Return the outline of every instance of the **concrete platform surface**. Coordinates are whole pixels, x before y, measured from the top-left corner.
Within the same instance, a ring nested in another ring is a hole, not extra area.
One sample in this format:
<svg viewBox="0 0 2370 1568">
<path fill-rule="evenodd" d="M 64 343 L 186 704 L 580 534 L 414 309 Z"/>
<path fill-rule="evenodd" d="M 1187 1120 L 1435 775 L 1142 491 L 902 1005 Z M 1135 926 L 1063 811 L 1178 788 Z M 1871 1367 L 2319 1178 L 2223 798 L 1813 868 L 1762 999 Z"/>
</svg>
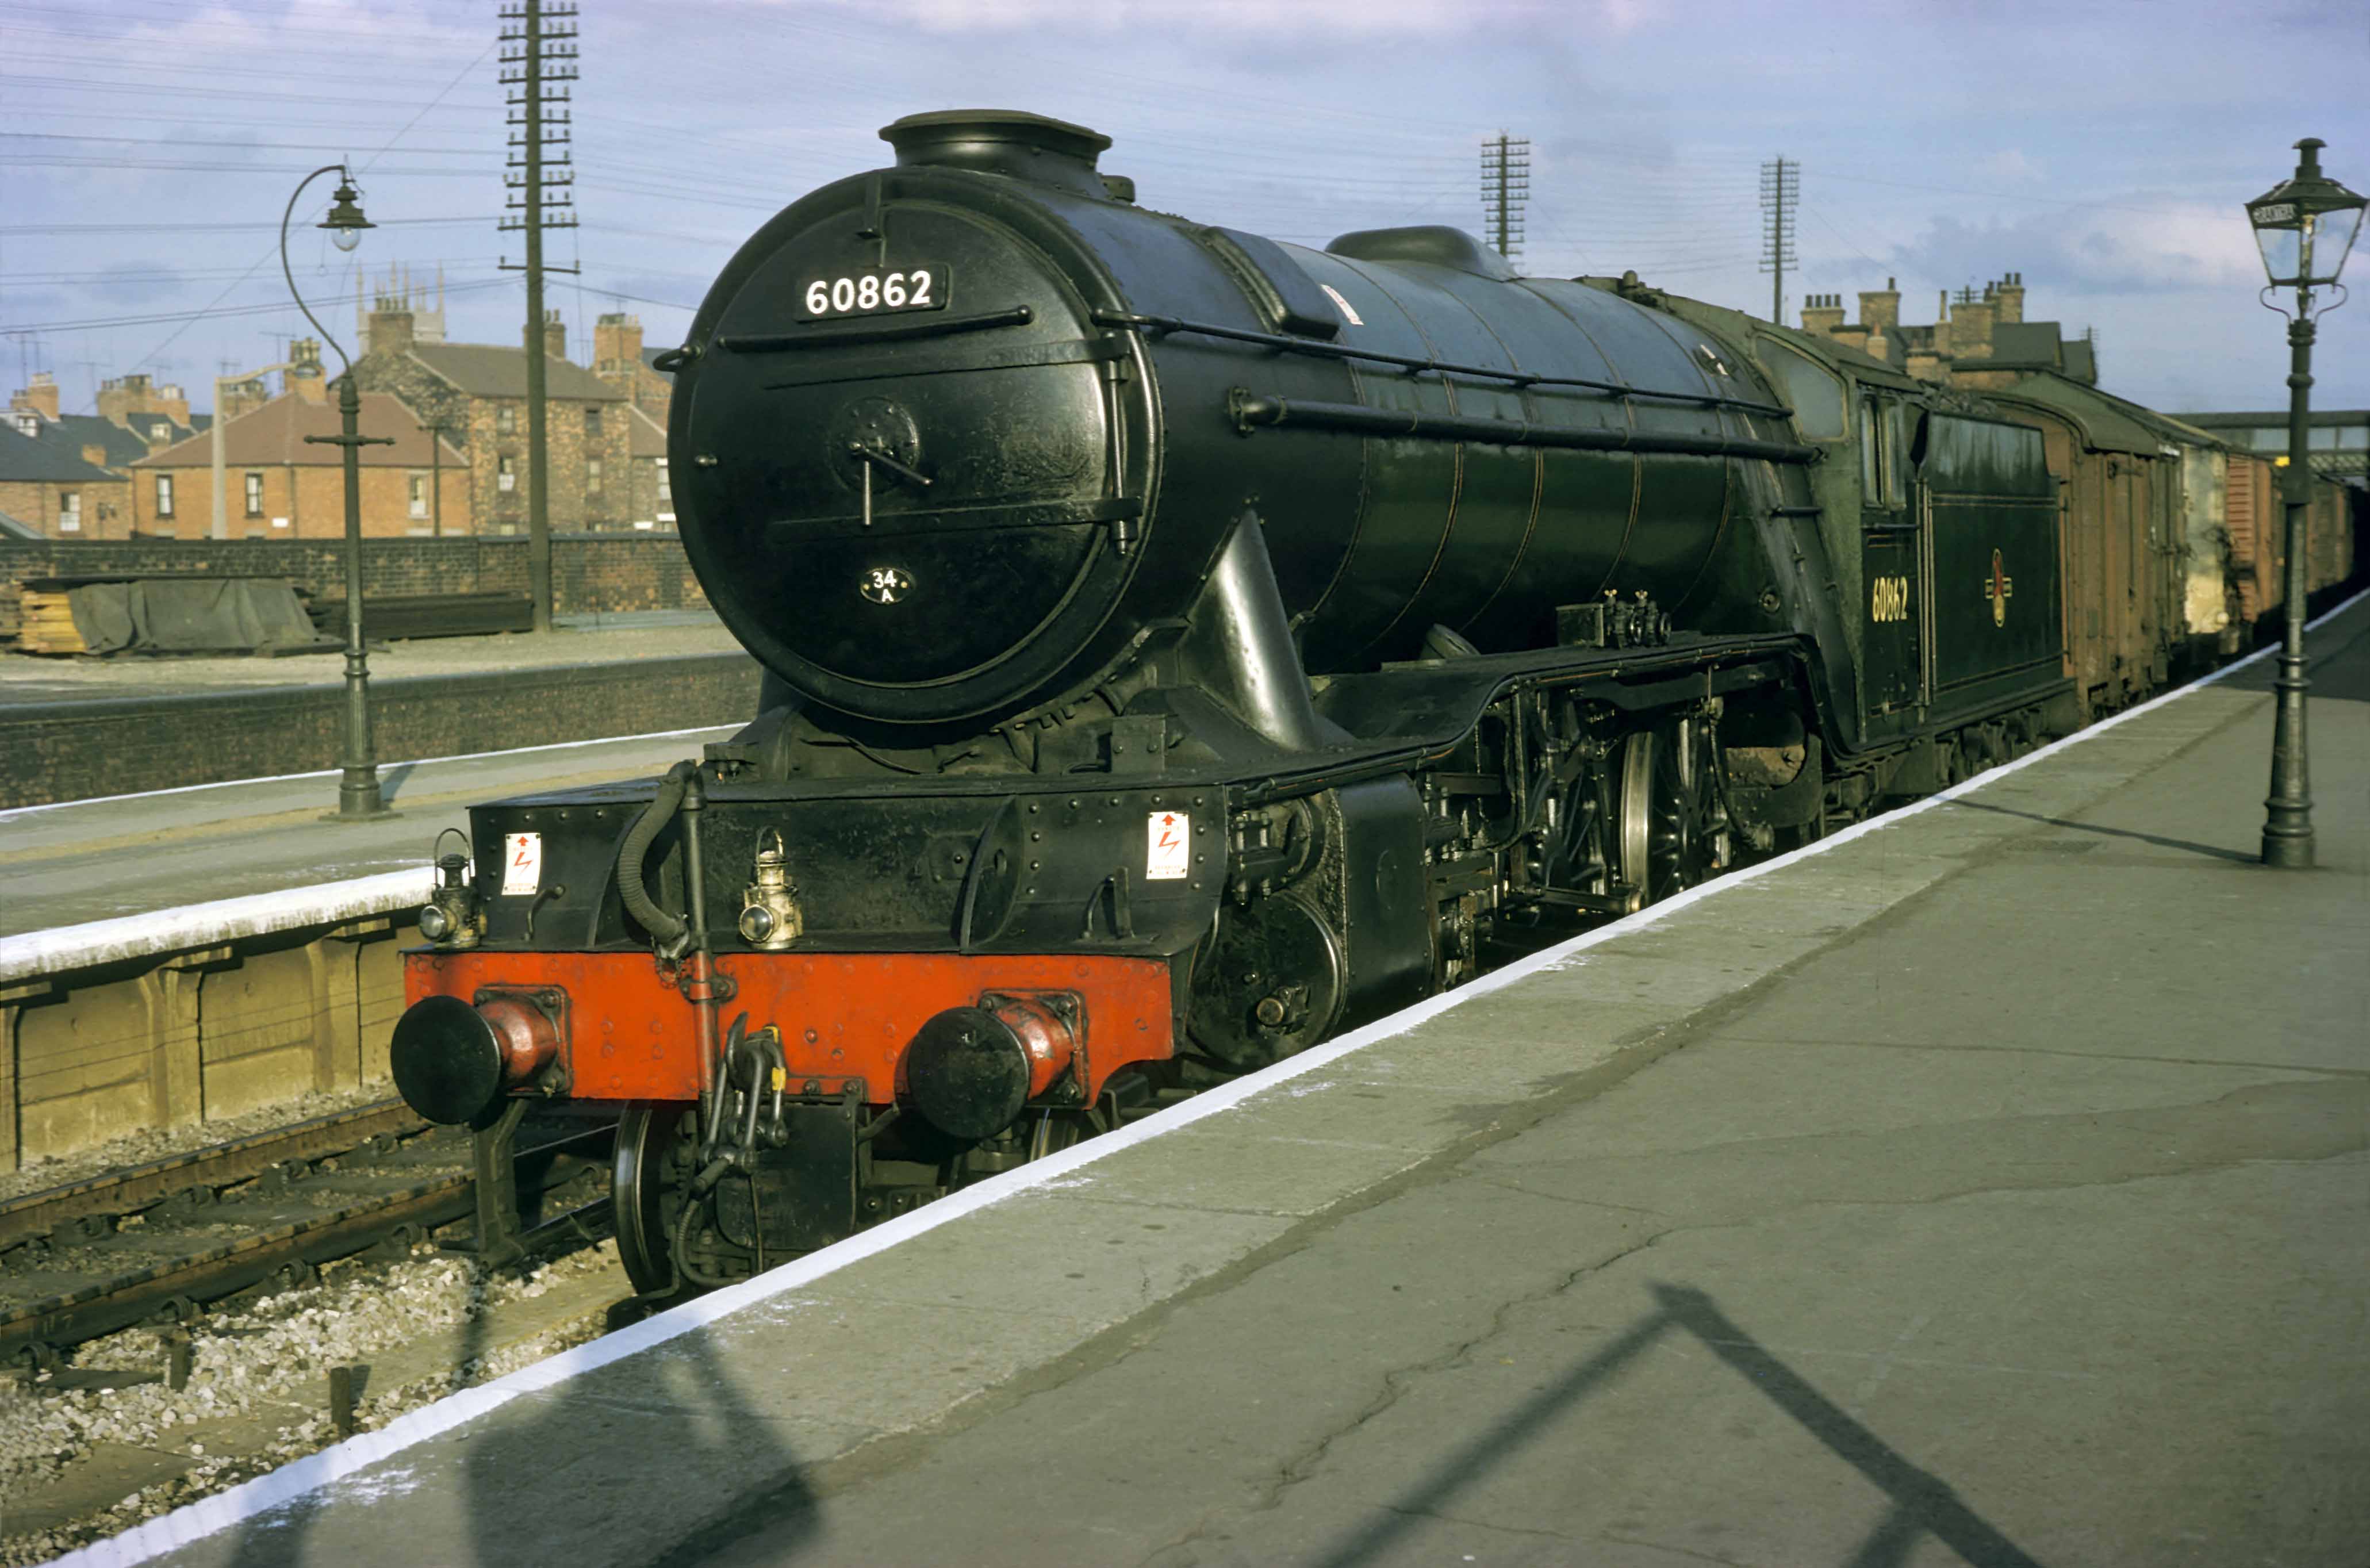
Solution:
<svg viewBox="0 0 2370 1568">
<path fill-rule="evenodd" d="M 468 804 L 505 794 L 653 775 L 734 732 L 728 726 L 650 736 L 564 744 L 444 760 L 381 764 L 382 796 L 397 815 L 360 824 L 320 821 L 337 807 L 339 774 L 334 771 L 0 811 L 0 938 L 158 910 L 427 866 L 435 836 L 446 826 L 466 829 Z"/>
<path fill-rule="evenodd" d="M 2261 663 L 1902 814 L 1664 905 L 1258 1076 L 155 1522 L 84 1559 L 184 1564 L 840 1563 L 1881 1565 L 2361 1565 L 2370 1535 L 2370 607 L 2357 602 L 2320 631 L 2312 715 L 2321 868 L 2278 873 L 2254 864 L 2270 732 Z"/>
<path fill-rule="evenodd" d="M 369 657 L 374 678 L 457 674 L 734 651 L 741 646 L 710 613 L 653 612 L 647 615 L 566 617 L 553 633 L 424 639 L 374 645 Z M 333 651 L 282 657 L 165 657 L 54 658 L 0 652 L 0 710 L 17 706 L 106 698 L 213 695 L 274 687 L 338 685 L 343 680 L 342 654 Z"/>
</svg>

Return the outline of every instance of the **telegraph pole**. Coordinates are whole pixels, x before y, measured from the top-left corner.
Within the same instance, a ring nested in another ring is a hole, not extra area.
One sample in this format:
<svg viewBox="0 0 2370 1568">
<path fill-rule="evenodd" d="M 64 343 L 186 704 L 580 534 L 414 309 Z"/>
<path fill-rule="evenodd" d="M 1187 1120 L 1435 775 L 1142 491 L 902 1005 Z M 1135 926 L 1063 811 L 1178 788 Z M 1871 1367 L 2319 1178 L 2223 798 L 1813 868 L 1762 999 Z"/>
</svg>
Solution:
<svg viewBox="0 0 2370 1568">
<path fill-rule="evenodd" d="M 1518 256 L 1524 238 L 1523 213 L 1528 197 L 1530 140 L 1501 133 L 1481 144 L 1481 192 L 1485 221 L 1494 248 L 1510 260 Z"/>
<path fill-rule="evenodd" d="M 1765 218 L 1765 247 L 1760 270 L 1773 274 L 1772 322 L 1784 324 L 1784 277 L 1788 269 L 1797 265 L 1793 226 L 1789 224 L 1789 211 L 1799 206 L 1800 165 L 1782 156 L 1762 164 L 1760 194 Z"/>
<path fill-rule="evenodd" d="M 523 269 L 526 286 L 524 341 L 528 428 L 529 574 L 534 631 L 548 631 L 551 626 L 552 574 L 547 492 L 544 229 L 573 226 L 568 83 L 576 79 L 576 6 L 560 0 L 520 0 L 503 9 L 503 81 L 509 89 L 510 156 L 504 180 L 510 190 L 501 229 L 523 231 L 525 249 Z M 547 156 L 546 145 L 560 149 Z"/>
</svg>

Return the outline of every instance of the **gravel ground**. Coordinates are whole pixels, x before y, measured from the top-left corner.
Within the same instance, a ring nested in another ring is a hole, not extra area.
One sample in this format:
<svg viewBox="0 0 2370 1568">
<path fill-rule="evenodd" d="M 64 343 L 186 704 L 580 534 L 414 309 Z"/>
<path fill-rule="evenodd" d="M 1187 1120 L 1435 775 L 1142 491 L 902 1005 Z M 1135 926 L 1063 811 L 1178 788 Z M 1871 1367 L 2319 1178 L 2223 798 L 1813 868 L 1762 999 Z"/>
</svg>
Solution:
<svg viewBox="0 0 2370 1568">
<path fill-rule="evenodd" d="M 0 1201 L 284 1127 L 294 1123 L 389 1099 L 391 1087 L 383 1083 L 336 1094 L 308 1093 L 246 1113 L 177 1128 L 147 1130 L 71 1154 L 37 1160 L 12 1173 L 0 1174 Z"/>
<path fill-rule="evenodd" d="M 36 1563 L 125 1529 L 327 1447 L 334 1440 L 324 1401 L 327 1371 L 335 1365 L 365 1365 L 435 1332 L 617 1266 L 613 1241 L 528 1268 L 487 1271 L 470 1258 L 438 1253 L 425 1244 L 402 1263 L 350 1264 L 326 1274 L 321 1281 L 210 1315 L 189 1327 L 195 1360 L 190 1384 L 178 1393 L 158 1383 L 121 1389 L 39 1393 L 0 1383 L 0 1532 L 6 1529 L 5 1499 L 62 1476 L 100 1444 L 134 1445 L 193 1457 L 192 1469 L 58 1528 L 0 1538 L 0 1568 Z M 369 1388 L 356 1412 L 357 1429 L 373 1429 L 445 1394 L 498 1377 L 599 1334 L 597 1312 L 401 1387 Z M 168 1354 L 161 1332 L 141 1328 L 83 1346 L 75 1358 L 76 1367 L 155 1369 Z M 276 1428 L 260 1450 L 213 1454 L 187 1428 L 242 1414 Z"/>
</svg>

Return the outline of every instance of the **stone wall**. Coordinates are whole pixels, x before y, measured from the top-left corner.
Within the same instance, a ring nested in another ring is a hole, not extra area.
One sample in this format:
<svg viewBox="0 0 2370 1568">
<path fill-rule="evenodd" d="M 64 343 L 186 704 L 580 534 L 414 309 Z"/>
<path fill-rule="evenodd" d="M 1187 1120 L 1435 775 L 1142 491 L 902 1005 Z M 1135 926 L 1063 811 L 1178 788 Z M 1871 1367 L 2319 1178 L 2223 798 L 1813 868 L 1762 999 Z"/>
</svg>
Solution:
<svg viewBox="0 0 2370 1568">
<path fill-rule="evenodd" d="M 341 540 L 190 540 L 0 542 L 0 581 L 58 576 L 217 574 L 286 578 L 317 598 L 343 599 L 345 556 Z M 555 614 L 569 615 L 705 606 L 706 599 L 675 535 L 639 532 L 553 536 Z M 527 589 L 527 539 L 519 537 L 366 538 L 363 547 L 365 594 L 373 597 L 489 592 L 524 594 Z"/>
</svg>

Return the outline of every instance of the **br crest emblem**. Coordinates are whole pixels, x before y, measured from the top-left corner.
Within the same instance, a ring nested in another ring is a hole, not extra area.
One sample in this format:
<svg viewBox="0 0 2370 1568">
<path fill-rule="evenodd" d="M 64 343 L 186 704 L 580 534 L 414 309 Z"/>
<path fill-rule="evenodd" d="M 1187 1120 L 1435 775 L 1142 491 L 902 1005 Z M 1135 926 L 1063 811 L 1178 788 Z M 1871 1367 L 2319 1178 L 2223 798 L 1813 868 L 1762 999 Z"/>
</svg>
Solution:
<svg viewBox="0 0 2370 1568">
<path fill-rule="evenodd" d="M 1984 592 L 1990 604 L 1995 627 L 2004 626 L 2007 602 L 2012 596 L 2013 587 L 2012 580 L 2005 573 L 2002 554 L 1996 549 L 1993 552 L 1990 571 L 1985 582 Z"/>
</svg>

